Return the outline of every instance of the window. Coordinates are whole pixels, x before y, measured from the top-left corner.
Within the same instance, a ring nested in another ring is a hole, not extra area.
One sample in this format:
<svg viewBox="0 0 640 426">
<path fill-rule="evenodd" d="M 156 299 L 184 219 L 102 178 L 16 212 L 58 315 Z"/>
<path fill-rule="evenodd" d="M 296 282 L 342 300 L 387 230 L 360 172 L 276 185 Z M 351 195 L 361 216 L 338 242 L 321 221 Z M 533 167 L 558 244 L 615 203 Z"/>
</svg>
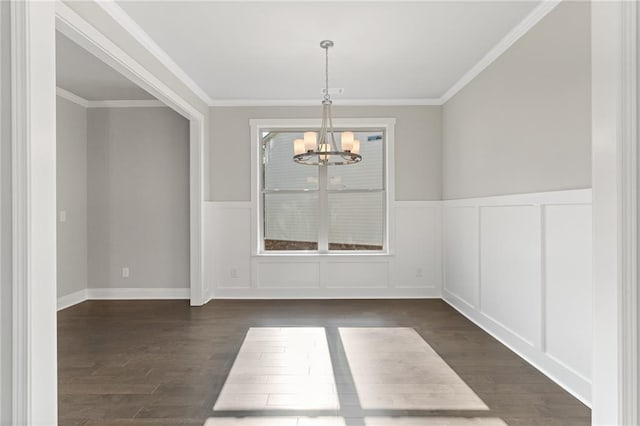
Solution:
<svg viewBox="0 0 640 426">
<path fill-rule="evenodd" d="M 351 126 L 343 128 L 354 131 L 356 138 L 361 141 L 362 163 L 345 166 L 313 166 L 297 164 L 293 160 L 293 140 L 302 138 L 305 131 L 318 131 L 317 127 L 284 126 L 284 122 L 270 128 L 266 122 L 264 127 L 257 126 L 253 129 L 258 140 L 258 204 L 258 253 L 294 252 L 299 253 L 387 253 L 387 221 L 388 204 L 387 177 L 387 148 L 388 126 L 355 127 Z M 335 126 L 337 133 L 342 127 Z"/>
</svg>

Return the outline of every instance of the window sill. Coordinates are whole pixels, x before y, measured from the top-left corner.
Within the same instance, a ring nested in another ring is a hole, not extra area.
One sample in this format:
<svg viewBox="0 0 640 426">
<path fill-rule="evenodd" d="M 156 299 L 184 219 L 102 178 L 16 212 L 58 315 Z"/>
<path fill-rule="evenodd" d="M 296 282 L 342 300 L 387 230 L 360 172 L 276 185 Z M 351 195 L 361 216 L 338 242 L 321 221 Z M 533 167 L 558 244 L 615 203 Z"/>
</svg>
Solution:
<svg viewBox="0 0 640 426">
<path fill-rule="evenodd" d="M 251 254 L 253 258 L 284 258 L 288 257 L 297 258 L 308 258 L 312 257 L 325 258 L 338 258 L 342 257 L 347 258 L 360 257 L 383 258 L 390 258 L 395 257 L 395 253 L 383 252 L 377 252 L 373 253 L 363 252 L 342 252 L 326 253 L 304 252 L 276 252 L 270 253 L 263 252 Z"/>
</svg>

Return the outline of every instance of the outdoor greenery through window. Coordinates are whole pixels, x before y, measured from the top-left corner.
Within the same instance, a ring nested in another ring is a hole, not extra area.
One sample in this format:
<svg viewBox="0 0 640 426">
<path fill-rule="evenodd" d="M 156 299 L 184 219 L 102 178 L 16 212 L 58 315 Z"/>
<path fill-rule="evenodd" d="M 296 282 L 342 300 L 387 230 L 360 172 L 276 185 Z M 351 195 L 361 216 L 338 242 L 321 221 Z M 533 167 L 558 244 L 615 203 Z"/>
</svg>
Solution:
<svg viewBox="0 0 640 426">
<path fill-rule="evenodd" d="M 385 247 L 386 199 L 385 187 L 384 130 L 355 131 L 355 138 L 361 141 L 362 162 L 353 165 L 331 166 L 314 166 L 297 164 L 293 160 L 293 140 L 302 138 L 305 130 L 295 131 L 265 131 L 261 132 L 262 144 L 262 237 L 264 251 L 307 251 L 323 253 L 335 251 L 383 251 Z M 336 143 L 340 144 L 338 131 Z"/>
</svg>

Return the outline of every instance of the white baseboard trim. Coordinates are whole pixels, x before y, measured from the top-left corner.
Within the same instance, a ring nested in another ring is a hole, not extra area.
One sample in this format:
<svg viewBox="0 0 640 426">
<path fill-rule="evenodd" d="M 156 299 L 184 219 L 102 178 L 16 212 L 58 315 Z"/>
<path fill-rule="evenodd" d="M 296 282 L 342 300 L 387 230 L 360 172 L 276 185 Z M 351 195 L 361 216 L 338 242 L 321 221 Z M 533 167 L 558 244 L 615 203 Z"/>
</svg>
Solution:
<svg viewBox="0 0 640 426">
<path fill-rule="evenodd" d="M 464 301 L 445 289 L 443 293 L 443 300 L 461 314 L 523 359 L 553 381 L 588 407 L 591 408 L 590 396 L 591 382 L 581 377 L 564 365 L 543 353 L 534 350 L 518 339 L 514 337 L 499 324 L 488 317 L 468 307 Z"/>
<path fill-rule="evenodd" d="M 80 303 L 87 300 L 88 296 L 87 289 L 83 289 L 57 298 L 57 310 L 59 311 Z"/>
<path fill-rule="evenodd" d="M 170 299 L 190 299 L 190 288 L 90 288 L 88 291 L 88 300 L 147 300 Z"/>
<path fill-rule="evenodd" d="M 439 288 L 367 288 L 349 289 L 345 288 L 341 289 L 304 289 L 303 291 L 294 289 L 238 289 L 220 288 L 214 289 L 213 294 L 210 294 L 210 300 L 234 299 L 251 300 L 278 300 L 282 299 L 315 300 L 365 299 L 439 299 L 443 297 Z"/>
<path fill-rule="evenodd" d="M 57 303 L 57 310 L 59 311 L 88 300 L 168 300 L 172 299 L 177 300 L 190 299 L 190 288 L 91 288 L 89 289 L 83 289 L 78 291 L 58 298 Z"/>
</svg>

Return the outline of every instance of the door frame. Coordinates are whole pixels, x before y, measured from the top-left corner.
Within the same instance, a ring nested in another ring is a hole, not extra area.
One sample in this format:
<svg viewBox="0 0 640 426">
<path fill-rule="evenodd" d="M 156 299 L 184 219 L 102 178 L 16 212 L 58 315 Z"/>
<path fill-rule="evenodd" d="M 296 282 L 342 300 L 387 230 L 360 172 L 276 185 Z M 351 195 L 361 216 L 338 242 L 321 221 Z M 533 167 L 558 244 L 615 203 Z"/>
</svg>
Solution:
<svg viewBox="0 0 640 426">
<path fill-rule="evenodd" d="M 204 196 L 204 148 L 207 137 L 207 115 L 183 98 L 61 1 L 47 2 L 11 0 L 11 51 L 12 209 L 12 335 L 1 342 L 3 348 L 11 348 L 12 377 L 1 380 L 11 380 L 11 413 L 1 413 L 12 418 L 12 424 L 57 424 L 57 353 L 56 222 L 56 91 L 55 68 L 55 30 L 61 32 L 143 88 L 190 121 L 190 305 L 202 305 L 208 301 L 208 291 L 204 285 L 202 269 L 202 211 Z"/>
<path fill-rule="evenodd" d="M 195 107 L 145 68 L 60 0 L 55 1 L 55 25 L 57 30 L 128 78 L 181 115 L 190 121 L 190 177 L 189 181 L 190 193 L 190 302 L 192 306 L 199 306 L 208 302 L 208 292 L 204 285 L 202 257 L 203 250 L 202 227 L 202 212 L 204 196 L 204 168 L 203 157 L 207 134 L 205 116 Z"/>
</svg>

